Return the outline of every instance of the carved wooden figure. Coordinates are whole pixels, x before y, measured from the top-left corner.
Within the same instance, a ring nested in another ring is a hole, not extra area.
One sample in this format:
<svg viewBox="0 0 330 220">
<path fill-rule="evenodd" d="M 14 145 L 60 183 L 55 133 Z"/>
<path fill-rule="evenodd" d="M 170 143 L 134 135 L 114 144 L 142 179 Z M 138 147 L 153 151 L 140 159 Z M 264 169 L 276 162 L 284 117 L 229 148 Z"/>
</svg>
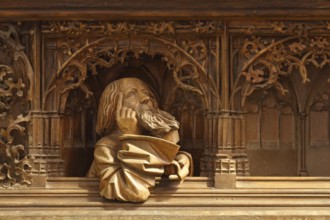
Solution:
<svg viewBox="0 0 330 220">
<path fill-rule="evenodd" d="M 159 110 L 156 100 L 150 89 L 140 80 L 136 78 L 123 78 L 110 83 L 104 90 L 100 100 L 98 112 L 96 129 L 98 134 L 103 137 L 95 144 L 94 160 L 88 174 L 89 177 L 98 177 L 100 180 L 100 194 L 107 199 L 114 199 L 122 201 L 141 202 L 146 200 L 150 194 L 150 188 L 155 186 L 155 177 L 160 177 L 165 173 L 170 179 L 183 181 L 189 173 L 192 175 L 192 160 L 189 154 L 182 152 L 177 153 L 179 148 L 176 144 L 179 140 L 179 133 L 178 135 L 179 124 L 171 115 L 166 112 Z"/>
</svg>

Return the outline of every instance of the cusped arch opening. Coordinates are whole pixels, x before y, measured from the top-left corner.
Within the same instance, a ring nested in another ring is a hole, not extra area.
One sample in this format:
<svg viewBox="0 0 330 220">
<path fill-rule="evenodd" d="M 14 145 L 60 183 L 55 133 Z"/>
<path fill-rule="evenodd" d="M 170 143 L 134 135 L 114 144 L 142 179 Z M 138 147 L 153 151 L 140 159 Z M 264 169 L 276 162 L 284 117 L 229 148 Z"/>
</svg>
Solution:
<svg viewBox="0 0 330 220">
<path fill-rule="evenodd" d="M 69 91 L 63 113 L 63 124 L 64 144 L 62 154 L 65 162 L 65 176 L 84 176 L 87 172 L 93 157 L 93 146 L 100 137 L 95 133 L 95 127 L 99 101 L 104 88 L 110 83 L 118 79 L 128 77 L 138 78 L 145 82 L 155 95 L 160 108 L 169 112 L 177 118 L 181 124 L 180 134 L 181 138 L 180 144 L 183 150 L 192 154 L 195 162 L 195 175 L 199 175 L 199 161 L 203 153 L 204 124 L 205 108 L 205 103 L 200 95 L 194 92 L 187 92 L 176 85 L 170 70 L 161 55 L 151 56 L 145 54 L 138 59 L 130 57 L 126 59 L 124 63 L 118 63 L 108 68 L 97 68 L 98 75 L 90 74 L 83 83 L 93 95 L 87 100 L 83 91 L 78 88 Z"/>
</svg>

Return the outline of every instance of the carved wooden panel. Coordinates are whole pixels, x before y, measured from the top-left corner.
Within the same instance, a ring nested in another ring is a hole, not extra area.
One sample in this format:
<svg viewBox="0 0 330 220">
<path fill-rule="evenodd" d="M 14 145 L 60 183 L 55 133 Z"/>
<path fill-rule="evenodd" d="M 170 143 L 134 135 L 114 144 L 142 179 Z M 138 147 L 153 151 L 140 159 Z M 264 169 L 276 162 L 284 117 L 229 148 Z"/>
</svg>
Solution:
<svg viewBox="0 0 330 220">
<path fill-rule="evenodd" d="M 162 108 L 169 111 L 181 121 L 181 144 L 184 150 L 192 153 L 195 158 L 196 175 L 200 174 L 200 161 L 203 156 L 206 130 L 204 129 L 206 110 L 217 109 L 220 105 L 219 92 L 220 82 L 218 70 L 220 44 L 218 35 L 221 31 L 221 22 L 211 21 L 188 21 L 186 22 L 48 22 L 43 22 L 41 31 L 46 58 L 43 70 L 46 74 L 43 83 L 44 96 L 43 101 L 43 109 L 47 111 L 58 111 L 60 115 L 62 140 L 61 146 L 64 157 L 64 167 L 66 175 L 84 175 L 89 166 L 94 144 L 97 137 L 93 128 L 95 124 L 95 114 L 100 96 L 105 86 L 116 79 L 131 76 L 141 78 L 153 89 Z M 79 155 L 86 160 L 77 159 Z M 210 174 L 212 173 L 213 165 L 211 165 Z"/>
<path fill-rule="evenodd" d="M 9 187 L 19 187 L 27 184 L 31 184 L 31 174 L 33 171 L 33 165 L 34 157 L 29 154 L 28 143 L 28 132 L 31 127 L 31 115 L 30 111 L 33 97 L 33 70 L 26 54 L 28 51 L 22 44 L 21 37 L 28 41 L 28 36 L 19 35 L 19 27 L 3 22 L 0 26 L 0 120 L 0 183 L 0 187 L 8 188 Z"/>
<path fill-rule="evenodd" d="M 327 135 L 327 115 L 319 111 L 315 114 L 315 106 L 320 104 L 312 104 L 322 99 L 322 95 L 315 96 L 327 84 L 329 67 L 328 50 L 328 33 L 329 27 L 327 21 L 304 22 L 277 22 L 261 22 L 257 25 L 245 26 L 241 24 L 232 29 L 234 43 L 231 50 L 234 55 L 232 73 L 234 80 L 230 104 L 239 110 L 243 105 L 247 111 L 247 120 L 252 124 L 248 130 L 248 139 L 249 157 L 251 161 L 251 169 L 260 174 L 265 175 L 305 175 L 309 174 L 309 165 L 316 175 L 327 175 L 328 171 L 319 164 L 317 169 L 313 163 L 316 159 L 314 145 L 326 145 Z M 236 34 L 241 30 L 247 36 L 243 37 Z M 258 155 L 259 162 L 254 158 L 254 154 Z M 255 167 L 264 166 L 263 171 Z M 269 154 L 270 150 L 276 150 L 274 153 Z M 258 125 L 254 124 L 258 120 Z M 254 151 L 250 148 L 254 146 Z M 329 155 L 324 151 L 324 155 Z"/>
<path fill-rule="evenodd" d="M 239 175 L 330 175 L 329 167 L 324 166 L 329 155 L 329 73 L 330 40 L 329 21 L 325 21 L 238 20 L 209 19 L 205 20 L 177 20 L 113 21 L 109 20 L 89 21 L 26 21 L 22 23 L 0 23 L 0 73 L 1 181 L 3 188 L 30 182 L 31 176 L 84 176 L 92 160 L 94 144 L 99 137 L 95 133 L 96 113 L 101 93 L 107 84 L 119 78 L 134 76 L 141 79 L 149 85 L 156 95 L 161 107 L 175 116 L 181 124 L 180 135 L 182 149 L 193 154 L 196 176 L 212 176 L 216 173 L 233 173 Z"/>
</svg>

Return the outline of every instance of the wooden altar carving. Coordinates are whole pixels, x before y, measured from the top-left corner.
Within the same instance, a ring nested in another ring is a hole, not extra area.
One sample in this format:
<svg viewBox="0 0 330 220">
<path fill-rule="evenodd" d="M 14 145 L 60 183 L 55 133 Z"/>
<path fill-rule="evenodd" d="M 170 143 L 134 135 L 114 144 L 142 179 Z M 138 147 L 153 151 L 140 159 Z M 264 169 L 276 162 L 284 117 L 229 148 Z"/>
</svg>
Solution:
<svg viewBox="0 0 330 220">
<path fill-rule="evenodd" d="M 92 147 L 97 137 L 94 131 L 97 105 L 101 93 L 106 84 L 119 77 L 128 76 L 133 70 L 142 75 L 155 91 L 162 107 L 176 116 L 184 127 L 180 130 L 183 146 L 197 158 L 195 175 L 211 176 L 215 173 L 235 173 L 239 175 L 249 175 L 248 158 L 245 151 L 246 143 L 252 150 L 280 148 L 293 150 L 291 158 L 300 166 L 291 168 L 290 175 L 297 174 L 307 175 L 306 161 L 307 141 L 304 134 L 308 132 L 316 133 L 306 127 L 315 120 L 307 118 L 316 96 L 326 84 L 326 73 L 315 79 L 309 75 L 317 70 L 325 71 L 329 65 L 328 56 L 327 21 L 313 22 L 267 22 L 253 26 L 217 21 L 130 22 L 46 21 L 41 23 L 40 30 L 30 22 L 18 25 L 4 23 L 2 32 L 3 53 L 11 53 L 15 58 L 4 60 L 2 66 L 4 88 L 2 117 L 10 117 L 7 113 L 18 100 L 25 97 L 27 108 L 21 113 L 32 119 L 25 118 L 20 121 L 32 122 L 27 132 L 27 136 L 31 136 L 31 140 L 23 145 L 34 159 L 34 167 L 31 174 L 50 176 L 84 176 L 91 161 Z M 22 47 L 19 37 L 18 27 L 30 33 L 28 42 L 44 39 L 33 46 L 43 48 L 43 60 L 39 57 L 32 58 L 42 63 L 42 68 L 38 71 L 45 73 L 44 77 L 37 79 L 29 60 Z M 279 119 L 278 129 L 272 138 L 267 133 L 267 123 L 263 121 L 267 114 L 276 114 Z M 229 90 L 223 83 L 220 73 L 226 61 L 230 63 L 228 71 L 232 85 Z M 223 51 L 221 45 L 226 44 L 225 36 L 231 36 L 232 42 L 228 47 L 233 60 L 221 61 Z M 33 86 L 33 81 L 42 81 L 41 94 Z M 74 163 L 75 155 L 80 155 L 83 159 Z M 11 117 L 13 121 L 20 113 L 16 111 Z M 20 68 L 21 73 L 11 77 L 17 70 L 13 68 Z M 286 126 L 291 126 L 289 133 L 282 130 Z M 244 129 L 252 129 L 246 138 Z M 280 109 L 280 113 L 275 113 L 271 108 Z M 35 135 L 38 129 L 44 131 Z M 300 155 L 296 160 L 294 154 Z M 271 138 L 268 144 L 267 135 Z M 307 94 L 306 90 L 314 90 Z M 8 139 L 4 136 L 5 144 Z M 36 99 L 30 97 L 41 97 Z"/>
<path fill-rule="evenodd" d="M 215 168 L 229 173 L 230 161 L 224 154 L 224 160 L 216 166 L 214 162 L 216 143 L 208 143 L 210 150 L 204 148 L 206 133 L 217 132 L 215 124 L 219 114 L 217 109 L 221 106 L 219 91 L 219 78 L 211 66 L 217 65 L 213 61 L 220 58 L 216 56 L 220 44 L 218 35 L 221 31 L 221 23 L 209 21 L 192 21 L 190 22 L 147 22 L 141 23 L 123 22 L 50 22 L 43 25 L 42 33 L 46 36 L 53 34 L 60 34 L 58 47 L 61 55 L 57 55 L 59 60 L 56 65 L 59 65 L 55 75 L 47 87 L 45 100 L 43 104 L 44 108 L 49 108 L 47 103 L 50 96 L 56 93 L 53 106 L 54 110 L 58 109 L 59 112 L 64 112 L 66 102 L 70 91 L 76 89 L 85 94 L 86 99 L 92 98 L 96 104 L 98 97 L 107 83 L 127 73 L 131 69 L 145 75 L 145 80 L 149 82 L 158 95 L 162 106 L 182 120 L 187 120 L 191 117 L 197 117 L 191 128 L 190 134 L 184 135 L 186 127 L 190 126 L 187 121 L 182 121 L 183 128 L 181 130 L 182 141 L 185 142 L 185 138 L 190 139 L 186 146 L 198 149 L 190 149 L 196 152 L 197 161 L 195 165 L 203 175 L 213 175 Z M 185 97 L 189 103 L 189 108 L 196 111 L 190 114 L 185 110 L 174 106 L 184 106 L 182 98 L 177 97 Z M 189 38 L 188 33 L 195 33 L 201 36 Z M 205 132 L 201 128 L 198 132 L 196 127 L 204 127 Z M 89 91 L 96 88 L 100 91 Z M 105 82 L 99 85 L 97 81 Z M 198 134 L 200 140 L 195 140 Z M 193 142 L 195 146 L 187 145 Z M 246 173 L 243 167 L 242 174 Z M 206 111 L 211 112 L 206 116 Z M 161 68 L 158 72 L 155 68 Z M 230 169 L 236 170 L 236 166 Z M 210 132 L 205 130 L 210 128 Z M 212 41 L 208 39 L 212 37 Z"/>
<path fill-rule="evenodd" d="M 193 156 L 194 174 L 181 186 L 156 178 L 154 183 L 160 185 L 152 191 L 146 207 L 151 204 L 152 209 L 174 207 L 186 202 L 192 207 L 207 207 L 211 209 L 240 206 L 269 207 L 300 207 L 302 213 L 306 213 L 305 207 L 318 207 L 330 216 L 329 212 L 320 208 L 328 208 L 330 166 L 328 160 L 330 156 L 330 28 L 329 3 L 325 1 L 312 1 L 304 0 L 299 3 L 276 1 L 208 1 L 201 3 L 197 1 L 172 3 L 164 2 L 154 5 L 144 0 L 140 3 L 128 0 L 120 1 L 84 0 L 80 3 L 61 0 L 50 3 L 39 1 L 32 3 L 22 0 L 18 0 L 19 5 L 7 0 L 0 5 L 0 194 L 11 200 L 10 194 L 18 196 L 34 192 L 65 196 L 71 201 L 74 190 L 78 190 L 77 203 L 82 207 L 92 203 L 96 207 L 120 207 L 117 203 L 106 203 L 94 192 L 98 185 L 97 179 L 85 177 L 92 162 L 95 143 L 101 138 L 96 132 L 97 113 L 101 95 L 107 85 L 121 78 L 138 78 L 151 89 L 160 108 L 174 116 L 180 124 L 179 132 L 181 149 Z M 21 207 L 28 206 L 37 201 L 36 197 L 27 200 Z M 294 199 L 280 202 L 282 194 Z M 60 207 L 77 207 L 67 203 Z M 251 197 L 262 200 L 246 200 Z"/>
<path fill-rule="evenodd" d="M 326 69 L 329 64 L 328 57 L 327 21 L 313 22 L 265 22 L 259 25 L 250 26 L 219 21 L 162 21 L 139 22 L 43 21 L 39 29 L 30 22 L 18 25 L 3 23 L 2 39 L 4 53 L 20 53 L 20 68 L 25 70 L 21 78 L 8 76 L 15 73 L 14 67 L 7 66 L 19 61 L 4 60 L 2 66 L 4 89 L 4 104 L 3 117 L 10 117 L 7 113 L 18 98 L 11 98 L 11 94 L 21 99 L 26 97 L 28 107 L 22 113 L 31 119 L 25 118 L 20 121 L 32 122 L 27 132 L 31 140 L 23 145 L 34 159 L 34 168 L 32 174 L 47 176 L 84 176 L 92 158 L 92 147 L 96 140 L 95 125 L 95 115 L 100 95 L 106 84 L 120 77 L 129 76 L 132 70 L 144 78 L 156 93 L 162 107 L 176 116 L 183 126 L 180 131 L 183 146 L 197 158 L 195 175 L 210 176 L 219 173 L 249 175 L 248 157 L 245 151 L 246 145 L 253 150 L 280 148 L 291 150 L 291 158 L 299 164 L 297 168 L 291 167 L 290 175 L 298 174 L 306 175 L 307 145 L 306 132 L 315 132 L 306 128 L 311 121 L 306 118 L 314 102 L 314 98 L 326 84 L 326 76 L 315 78 L 309 76 L 313 71 Z M 37 80 L 28 58 L 20 45 L 18 27 L 30 32 L 29 39 L 34 41 L 43 40 L 32 46 L 44 49 L 41 57 L 32 58 L 41 63 L 44 76 Z M 278 129 L 272 138 L 267 130 L 266 114 L 278 117 Z M 227 70 L 232 84 L 229 91 L 219 73 L 224 70 L 226 61 L 230 64 Z M 221 45 L 227 44 L 226 37 L 232 39 L 228 49 L 232 59 L 220 59 L 227 55 Z M 41 80 L 41 94 L 33 86 L 33 82 Z M 285 126 L 291 126 L 289 134 L 283 130 Z M 77 154 L 84 159 L 74 162 Z M 280 109 L 280 113 L 275 113 L 272 109 Z M 303 95 L 308 89 L 314 92 Z M 246 125 L 250 132 L 245 136 Z M 38 129 L 44 131 L 35 135 Z M 296 160 L 294 154 L 300 155 Z M 36 99 L 29 97 L 41 97 Z"/>
</svg>

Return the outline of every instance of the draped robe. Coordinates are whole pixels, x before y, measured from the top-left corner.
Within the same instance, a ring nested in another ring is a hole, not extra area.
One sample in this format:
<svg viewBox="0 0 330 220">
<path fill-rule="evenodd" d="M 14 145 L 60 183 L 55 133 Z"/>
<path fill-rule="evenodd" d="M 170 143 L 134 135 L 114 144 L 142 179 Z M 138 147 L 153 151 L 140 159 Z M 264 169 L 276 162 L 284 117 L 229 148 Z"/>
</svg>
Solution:
<svg viewBox="0 0 330 220">
<path fill-rule="evenodd" d="M 100 193 L 104 198 L 122 201 L 141 202 L 146 201 L 150 194 L 150 188 L 155 187 L 155 178 L 163 175 L 164 171 L 164 166 L 171 164 L 178 152 L 179 146 L 166 140 L 149 136 L 139 135 L 123 135 L 119 133 L 113 133 L 102 138 L 96 143 L 94 153 L 94 160 L 87 176 L 92 177 L 98 177 L 100 181 Z M 191 156 L 186 153 L 182 153 L 188 155 L 191 165 L 192 163 Z M 190 169 L 190 174 L 193 172 Z"/>
</svg>

